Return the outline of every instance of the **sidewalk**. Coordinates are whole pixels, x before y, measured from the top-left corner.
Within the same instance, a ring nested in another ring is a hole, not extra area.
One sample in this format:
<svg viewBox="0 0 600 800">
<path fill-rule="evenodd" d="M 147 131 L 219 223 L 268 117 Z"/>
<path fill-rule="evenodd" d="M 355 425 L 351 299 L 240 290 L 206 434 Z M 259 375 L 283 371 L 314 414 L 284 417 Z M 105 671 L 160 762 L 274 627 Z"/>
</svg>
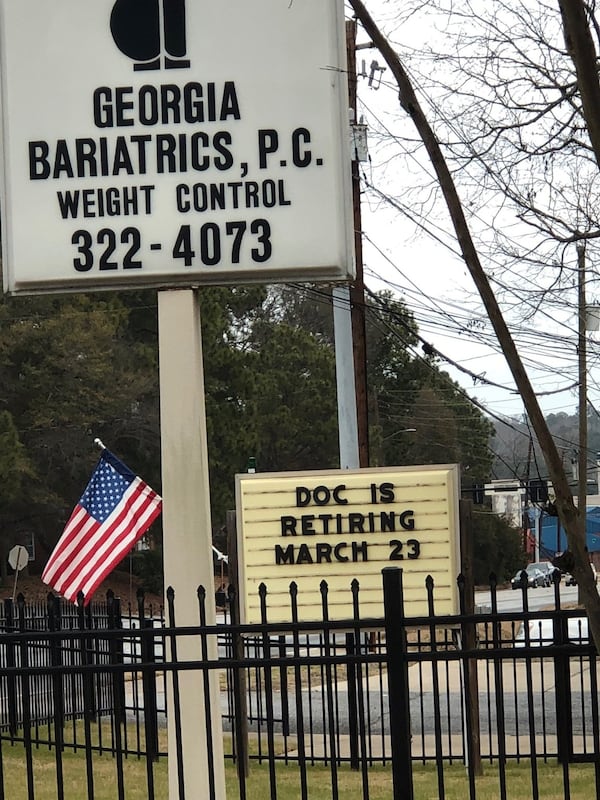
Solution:
<svg viewBox="0 0 600 800">
<path fill-rule="evenodd" d="M 533 692 L 542 692 L 554 691 L 555 685 L 554 663 L 552 659 L 547 657 L 539 660 L 527 661 L 511 655 L 507 659 L 503 659 L 500 673 L 504 690 L 527 689 L 527 663 L 530 665 Z M 463 661 L 459 659 L 444 661 L 440 660 L 437 664 L 439 688 L 441 692 L 460 692 L 463 682 Z M 434 692 L 434 664 L 429 661 L 412 663 L 409 667 L 409 692 Z M 479 659 L 477 665 L 478 679 L 480 691 L 490 683 L 490 689 L 494 690 L 496 675 L 496 668 L 493 660 L 485 660 Z M 380 680 L 383 686 L 383 690 L 387 693 L 387 671 L 369 676 L 368 681 L 370 689 L 379 691 Z M 582 671 L 578 662 L 571 660 L 571 676 L 580 676 L 588 686 L 589 676 L 589 664 L 584 662 Z M 338 691 L 347 691 L 347 681 L 337 681 Z"/>
</svg>

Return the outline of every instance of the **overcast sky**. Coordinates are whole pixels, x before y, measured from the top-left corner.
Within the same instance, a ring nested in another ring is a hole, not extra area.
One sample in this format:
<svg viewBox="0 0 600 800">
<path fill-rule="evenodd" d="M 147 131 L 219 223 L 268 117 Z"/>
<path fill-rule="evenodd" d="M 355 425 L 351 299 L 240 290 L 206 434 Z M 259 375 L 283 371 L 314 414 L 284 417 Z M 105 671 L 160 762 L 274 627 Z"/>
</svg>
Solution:
<svg viewBox="0 0 600 800">
<path fill-rule="evenodd" d="M 450 226 L 435 216 L 428 220 L 429 234 L 419 228 L 423 218 L 415 211 L 414 220 L 396 210 L 386 201 L 385 196 L 402 197 L 404 188 L 411 180 L 409 159 L 395 157 L 393 135 L 402 125 L 404 114 L 398 105 L 397 88 L 389 70 L 372 72 L 372 60 L 384 65 L 382 56 L 374 49 L 361 49 L 356 53 L 360 72 L 363 60 L 367 77 L 358 78 L 359 114 L 369 126 L 369 162 L 362 164 L 363 177 L 370 187 L 363 192 L 364 272 L 366 285 L 373 290 L 387 288 L 402 296 L 417 320 L 421 335 L 443 354 L 481 378 L 465 374 L 448 362 L 444 366 L 470 395 L 483 402 L 492 414 L 521 416 L 523 408 L 503 356 L 499 354 L 495 337 L 483 312 L 471 278 L 457 253 L 457 247 Z M 564 309 L 542 316 L 536 331 L 525 326 L 515 332 L 515 338 L 545 413 L 575 412 L 577 407 L 577 318 L 573 311 L 576 294 L 574 289 Z M 397 28 L 397 4 L 386 0 L 365 0 L 369 11 L 385 32 L 392 32 L 393 41 L 409 41 L 413 47 L 420 36 L 432 36 L 425 26 Z M 589 367 L 591 377 L 597 360 L 596 344 L 599 334 L 589 333 Z M 600 392 L 592 378 L 589 389 L 589 399 L 600 411 Z M 594 300 L 595 286 L 588 286 L 588 303 Z M 414 170 L 429 169 L 428 164 L 418 164 L 415 159 Z M 359 30 L 358 43 L 367 42 L 366 36 Z M 377 131 L 389 131 L 389 137 L 381 137 Z M 369 75 L 375 75 L 376 79 L 369 87 Z"/>
</svg>

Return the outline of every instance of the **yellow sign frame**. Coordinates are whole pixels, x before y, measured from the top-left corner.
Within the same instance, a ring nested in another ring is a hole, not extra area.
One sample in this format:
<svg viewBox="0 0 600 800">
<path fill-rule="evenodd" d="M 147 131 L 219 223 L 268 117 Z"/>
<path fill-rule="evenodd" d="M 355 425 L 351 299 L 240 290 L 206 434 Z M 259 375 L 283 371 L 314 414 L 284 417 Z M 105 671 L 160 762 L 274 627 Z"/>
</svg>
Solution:
<svg viewBox="0 0 600 800">
<path fill-rule="evenodd" d="M 236 506 L 240 610 L 242 623 L 261 622 L 259 587 L 262 582 L 267 588 L 267 620 L 274 622 L 291 622 L 289 585 L 294 580 L 298 587 L 298 613 L 300 621 L 322 620 L 321 581 L 328 583 L 328 611 L 330 620 L 350 619 L 353 613 L 351 583 L 355 577 L 359 582 L 359 609 L 361 617 L 383 617 L 382 569 L 387 566 L 402 567 L 406 615 L 426 615 L 428 611 L 425 581 L 428 575 L 433 576 L 436 614 L 458 613 L 457 577 L 460 570 L 459 504 L 460 477 L 458 464 L 367 469 L 236 474 Z"/>
</svg>

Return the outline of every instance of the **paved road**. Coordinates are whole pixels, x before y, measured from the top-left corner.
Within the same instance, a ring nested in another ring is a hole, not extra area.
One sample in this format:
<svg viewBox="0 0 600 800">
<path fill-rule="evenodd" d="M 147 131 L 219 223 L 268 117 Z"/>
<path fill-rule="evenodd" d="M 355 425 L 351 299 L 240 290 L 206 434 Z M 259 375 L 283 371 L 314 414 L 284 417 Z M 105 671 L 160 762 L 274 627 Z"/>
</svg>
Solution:
<svg viewBox="0 0 600 800">
<path fill-rule="evenodd" d="M 524 661 L 506 662 L 502 668 L 503 690 L 499 706 L 504 716 L 506 736 L 515 737 L 528 733 L 528 717 L 531 710 L 536 731 L 553 735 L 557 728 L 554 669 L 553 662 L 535 663 L 530 676 L 533 691 L 529 694 L 527 673 Z M 446 673 L 445 667 L 440 667 L 440 690 L 437 702 L 432 688 L 432 672 L 427 668 L 419 674 L 417 665 L 410 668 L 410 701 L 411 729 L 414 736 L 434 734 L 436 714 L 440 715 L 442 734 L 460 734 L 463 730 L 463 699 L 461 691 L 461 666 L 455 662 Z M 585 667 L 573 677 L 572 705 L 574 734 L 591 730 L 591 710 L 586 699 L 589 695 L 589 670 Z M 305 730 L 311 729 L 313 734 L 327 734 L 327 699 L 324 690 L 315 688 L 312 692 L 302 691 L 302 710 Z M 389 733 L 389 714 L 387 685 L 384 677 L 383 695 L 376 691 L 364 692 L 365 713 L 371 736 Z M 497 709 L 493 667 L 488 673 L 486 664 L 479 664 L 480 718 L 482 730 L 496 730 Z M 343 735 L 349 732 L 348 718 L 347 687 L 339 682 L 333 700 L 338 731 Z M 297 719 L 300 709 L 296 707 L 295 695 L 290 694 L 287 715 L 291 735 L 297 733 Z M 278 691 L 273 696 L 273 713 L 276 731 L 283 732 L 281 697 Z M 251 720 L 251 729 L 257 730 L 256 720 Z M 583 692 L 574 688 L 581 682 Z"/>
<path fill-rule="evenodd" d="M 527 596 L 529 610 L 532 611 L 554 607 L 554 586 L 550 587 L 542 587 L 528 590 Z M 522 594 L 520 590 L 507 589 L 498 591 L 497 596 L 498 612 L 518 611 L 522 610 Z M 577 602 L 578 590 L 576 586 L 566 586 L 561 583 L 560 592 L 561 606 Z M 491 607 L 491 596 L 489 591 L 475 592 L 475 604 L 481 608 Z"/>
<path fill-rule="evenodd" d="M 507 736 L 519 737 L 527 733 L 529 710 L 533 715 L 536 729 L 552 734 L 557 729 L 554 666 L 552 660 L 536 660 L 531 667 L 532 672 L 528 676 L 525 661 L 517 657 L 506 660 L 502 668 L 503 709 Z M 436 714 L 440 714 L 443 733 L 460 736 L 463 729 L 462 666 L 458 660 L 438 668 L 440 695 L 436 705 L 433 689 L 434 674 L 430 664 L 410 666 L 410 683 L 411 729 L 414 736 L 433 735 Z M 363 695 L 371 735 L 389 733 L 387 677 L 384 673 L 363 684 Z M 316 686 L 311 690 L 303 689 L 301 705 L 305 728 L 310 726 L 314 735 L 327 734 L 327 686 Z M 482 730 L 494 730 L 496 726 L 496 691 L 494 663 L 482 661 L 479 665 L 480 709 Z M 589 666 L 574 659 L 572 669 L 578 671 L 572 678 L 573 691 L 574 733 L 591 726 L 585 698 L 589 691 Z M 282 731 L 282 718 L 287 714 L 290 734 L 296 734 L 298 713 L 295 695 L 290 691 L 287 709 L 283 708 L 280 691 L 273 692 L 273 714 L 278 732 Z M 340 734 L 348 733 L 348 696 L 346 683 L 338 680 L 333 701 Z M 554 588 L 531 589 L 528 594 L 530 610 L 553 607 Z M 498 607 L 500 611 L 522 610 L 522 592 L 509 589 L 498 592 Z M 261 704 L 262 727 L 266 712 L 264 696 L 259 699 L 254 693 L 250 699 L 249 708 L 252 716 Z M 577 597 L 577 588 L 561 586 L 561 604 L 573 603 Z M 490 605 L 490 592 L 477 592 L 476 603 L 481 606 Z M 159 692 L 158 707 L 164 710 L 164 696 Z M 223 712 L 227 712 L 227 698 L 222 694 Z M 251 719 L 251 728 L 257 729 L 256 721 Z M 534 691 L 528 691 L 528 678 Z"/>
</svg>

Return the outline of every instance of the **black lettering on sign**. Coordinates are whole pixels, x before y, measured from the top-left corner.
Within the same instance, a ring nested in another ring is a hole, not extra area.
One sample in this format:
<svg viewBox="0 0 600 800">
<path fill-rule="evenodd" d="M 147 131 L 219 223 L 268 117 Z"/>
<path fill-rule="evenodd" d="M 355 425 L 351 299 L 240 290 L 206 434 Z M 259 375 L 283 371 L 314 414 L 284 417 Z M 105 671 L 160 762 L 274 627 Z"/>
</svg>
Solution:
<svg viewBox="0 0 600 800">
<path fill-rule="evenodd" d="M 394 539 L 389 542 L 389 544 L 392 549 L 390 553 L 389 560 L 394 561 L 403 560 L 404 556 L 402 553 L 403 544 L 401 541 Z"/>
<path fill-rule="evenodd" d="M 301 544 L 298 549 L 296 557 L 296 564 L 313 564 L 314 560 L 311 554 L 311 552 L 307 544 Z"/>
<path fill-rule="evenodd" d="M 136 258 L 141 248 L 141 235 L 139 229 L 132 227 L 127 227 L 119 233 L 109 228 L 103 228 L 97 232 L 95 239 L 87 230 L 78 230 L 73 233 L 71 240 L 76 249 L 76 255 L 73 259 L 73 267 L 78 272 L 87 272 L 97 265 L 99 270 L 130 269 L 142 269 L 142 262 Z M 117 250 L 117 259 L 112 258 Z"/>
<path fill-rule="evenodd" d="M 361 561 L 366 562 L 368 561 L 368 544 L 365 540 L 361 542 L 352 542 L 352 561 L 355 562 Z"/>
<path fill-rule="evenodd" d="M 349 513 L 348 517 L 349 533 L 365 533 L 364 529 L 365 515 L 359 512 Z"/>
<path fill-rule="evenodd" d="M 272 248 L 270 239 L 271 231 L 269 223 L 266 220 L 261 219 L 252 221 L 250 227 L 251 233 L 256 235 L 259 246 L 251 249 L 251 254 L 252 260 L 258 263 L 262 263 L 268 260 L 271 256 L 272 252 Z"/>
<path fill-rule="evenodd" d="M 415 530 L 414 510 L 409 509 L 399 513 L 394 511 L 386 512 L 379 512 L 380 523 L 382 532 L 395 532 L 399 526 L 402 530 Z"/>
<path fill-rule="evenodd" d="M 57 140 L 55 153 L 54 166 L 52 173 L 52 177 L 55 178 L 65 177 L 70 178 L 74 177 L 74 171 L 69 151 L 66 140 L 62 139 Z"/>
<path fill-rule="evenodd" d="M 295 517 L 291 516 L 282 516 L 280 521 L 281 523 L 281 536 L 297 536 L 296 527 L 297 521 Z"/>
<path fill-rule="evenodd" d="M 341 542 L 335 545 L 334 554 L 336 561 L 344 563 L 349 561 L 349 557 L 342 552 L 347 548 L 347 542 Z"/>
<path fill-rule="evenodd" d="M 247 227 L 245 222 L 231 222 L 220 226 L 216 223 L 206 223 L 194 231 L 190 225 L 182 225 L 179 230 L 172 249 L 172 259 L 181 259 L 186 267 L 191 267 L 198 259 L 204 266 L 216 266 L 224 260 L 228 263 L 240 263 L 242 246 L 248 241 L 251 245 L 247 254 L 253 262 L 265 262 L 271 257 L 272 251 L 270 226 L 267 220 L 258 219 L 251 222 L 249 228 L 250 235 L 246 236 Z"/>
<path fill-rule="evenodd" d="M 411 510 L 406 510 L 400 514 L 400 518 L 399 519 L 401 527 L 406 530 L 414 530 L 415 524 L 413 514 L 415 513 Z"/>
<path fill-rule="evenodd" d="M 302 535 L 315 535 L 314 522 L 314 515 L 302 515 L 301 520 Z"/>
<path fill-rule="evenodd" d="M 409 551 L 407 554 L 408 559 L 415 559 L 419 558 L 420 554 L 420 542 L 415 539 L 408 539 L 407 544 Z"/>
<path fill-rule="evenodd" d="M 231 168 L 233 164 L 233 156 L 227 146 L 232 144 L 231 133 L 224 131 L 219 131 L 211 137 L 206 132 L 196 132 L 188 139 L 185 134 L 157 134 L 156 142 L 157 172 L 162 173 L 171 173 L 184 172 L 188 170 L 188 163 L 194 171 L 204 171 L 213 166 L 220 172 Z"/>
<path fill-rule="evenodd" d="M 391 549 L 389 557 L 391 561 L 403 560 L 404 556 L 403 549 L 404 545 L 402 541 L 394 539 L 388 543 Z M 405 542 L 408 549 L 406 556 L 409 559 L 416 559 L 420 557 L 420 552 L 421 546 L 419 541 L 415 539 L 409 539 Z"/>
<path fill-rule="evenodd" d="M 85 217 L 125 216 L 143 214 L 148 215 L 152 213 L 152 204 L 154 185 L 97 188 L 57 191 L 57 198 L 60 212 L 63 219 Z"/>
<path fill-rule="evenodd" d="M 389 503 L 394 502 L 395 497 L 393 483 L 385 482 L 378 485 L 374 483 L 370 484 L 370 491 L 371 503 L 375 504 L 380 503 Z"/>
<path fill-rule="evenodd" d="M 259 165 L 260 169 L 264 169 L 268 167 L 268 156 L 278 151 L 279 142 L 278 133 L 273 129 L 260 129 L 258 132 L 258 145 Z"/>
<path fill-rule="evenodd" d="M 332 550 L 332 546 L 328 543 L 320 542 L 316 542 L 316 563 L 331 563 Z"/>
<path fill-rule="evenodd" d="M 311 141 L 310 132 L 305 128 L 298 128 L 292 132 L 292 158 L 293 162 L 296 167 L 306 167 L 310 165 L 312 158 L 311 151 L 305 146 Z"/>
<path fill-rule="evenodd" d="M 329 534 L 330 530 L 329 527 L 329 523 L 333 518 L 333 514 L 318 514 L 317 519 L 321 522 L 323 534 Z"/>
<path fill-rule="evenodd" d="M 136 90 L 131 86 L 110 88 L 106 86 L 95 88 L 93 95 L 93 114 L 95 126 L 99 128 L 126 127 L 138 123 L 144 126 L 190 124 L 241 119 L 239 104 L 234 82 L 226 80 L 221 88 L 214 83 L 201 84 L 197 82 L 190 82 L 181 87 L 175 84 L 167 84 L 159 86 L 145 85 Z"/>
<path fill-rule="evenodd" d="M 290 565 L 331 563 L 368 562 L 368 543 L 364 541 L 360 542 L 352 542 L 350 546 L 345 540 L 332 545 L 327 542 L 315 542 L 314 547 L 304 543 L 298 546 L 291 544 L 284 546 L 277 544 L 274 549 L 275 561 L 276 565 Z M 350 555 L 346 554 L 349 549 Z"/>
<path fill-rule="evenodd" d="M 29 150 L 30 180 L 47 179 L 50 174 L 50 165 L 48 160 L 49 152 L 49 146 L 47 142 L 43 141 L 29 141 Z"/>
<path fill-rule="evenodd" d="M 102 246 L 99 261 L 99 267 L 100 271 L 111 270 L 117 270 L 119 266 L 118 262 L 111 259 L 115 251 L 117 242 L 115 232 L 109 228 L 103 228 L 97 232 L 97 243 Z"/>
<path fill-rule="evenodd" d="M 83 138 L 70 141 L 59 139 L 52 143 L 44 140 L 33 140 L 28 143 L 29 169 L 29 180 L 66 179 L 124 175 L 142 175 L 154 170 L 159 173 L 203 172 L 213 168 L 223 173 L 233 168 L 234 162 L 232 151 L 233 140 L 230 131 L 218 131 L 212 135 L 204 131 L 196 131 L 192 134 L 184 133 L 175 134 L 163 132 L 152 135 L 115 136 L 114 140 L 103 136 L 98 139 Z M 286 197 L 283 182 L 265 182 L 261 184 L 247 183 L 246 193 L 256 196 L 254 202 L 247 201 L 247 207 L 261 206 L 290 205 Z"/>
<path fill-rule="evenodd" d="M 275 563 L 279 565 L 280 564 L 285 564 L 294 565 L 294 546 L 292 543 L 284 548 L 280 545 L 276 544 L 275 547 Z"/>
<path fill-rule="evenodd" d="M 320 485 L 312 489 L 302 486 L 296 487 L 295 493 L 296 495 L 296 506 L 301 507 L 308 506 L 311 502 L 318 506 L 323 506 L 328 504 L 333 500 L 334 504 L 343 505 L 348 504 L 348 499 L 344 497 L 342 493 L 346 490 L 346 484 L 340 484 L 331 489 L 324 485 Z"/>
</svg>

